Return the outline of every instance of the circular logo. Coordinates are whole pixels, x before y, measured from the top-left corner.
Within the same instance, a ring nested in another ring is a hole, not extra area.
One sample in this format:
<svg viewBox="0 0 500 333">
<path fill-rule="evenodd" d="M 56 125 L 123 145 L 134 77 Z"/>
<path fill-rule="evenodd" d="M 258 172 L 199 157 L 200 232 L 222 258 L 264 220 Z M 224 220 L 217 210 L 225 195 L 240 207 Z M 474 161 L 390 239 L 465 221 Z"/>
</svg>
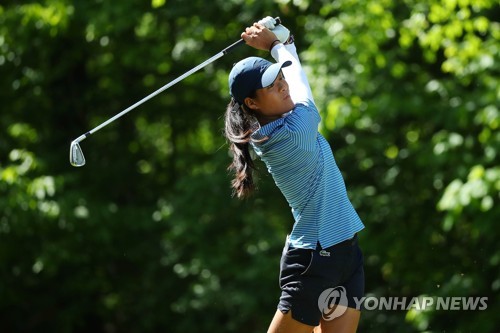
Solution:
<svg viewBox="0 0 500 333">
<path fill-rule="evenodd" d="M 321 294 L 318 299 L 318 306 L 322 314 L 323 319 L 329 321 L 339 317 L 344 314 L 347 309 L 348 303 L 346 291 L 344 287 L 338 286 L 339 287 L 325 289 Z"/>
</svg>

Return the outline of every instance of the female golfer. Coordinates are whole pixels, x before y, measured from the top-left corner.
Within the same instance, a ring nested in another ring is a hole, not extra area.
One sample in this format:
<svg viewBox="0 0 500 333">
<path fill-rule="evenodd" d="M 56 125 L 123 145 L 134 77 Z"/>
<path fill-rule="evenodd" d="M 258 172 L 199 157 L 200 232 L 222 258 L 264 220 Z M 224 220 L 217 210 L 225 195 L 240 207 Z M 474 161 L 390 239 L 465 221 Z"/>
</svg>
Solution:
<svg viewBox="0 0 500 333">
<path fill-rule="evenodd" d="M 234 158 L 229 168 L 235 173 L 232 185 L 235 195 L 241 199 L 250 194 L 254 188 L 252 173 L 253 165 L 249 151 L 250 146 L 262 160 L 289 204 L 295 222 L 286 242 L 281 259 L 280 276 L 281 295 L 276 313 L 269 327 L 269 333 L 356 332 L 360 315 L 353 298 L 362 298 L 364 291 L 364 278 L 362 254 L 358 246 L 356 233 L 365 228 L 347 196 L 345 185 L 328 143 L 318 131 L 318 126 L 321 119 L 314 102 L 309 84 L 301 66 L 292 37 L 283 44 L 269 28 L 260 22 L 246 29 L 241 36 L 249 46 L 261 50 L 269 50 L 276 63 L 257 57 L 244 58 L 234 66 L 229 76 L 229 84 L 231 99 L 225 114 L 225 133 Z"/>
</svg>

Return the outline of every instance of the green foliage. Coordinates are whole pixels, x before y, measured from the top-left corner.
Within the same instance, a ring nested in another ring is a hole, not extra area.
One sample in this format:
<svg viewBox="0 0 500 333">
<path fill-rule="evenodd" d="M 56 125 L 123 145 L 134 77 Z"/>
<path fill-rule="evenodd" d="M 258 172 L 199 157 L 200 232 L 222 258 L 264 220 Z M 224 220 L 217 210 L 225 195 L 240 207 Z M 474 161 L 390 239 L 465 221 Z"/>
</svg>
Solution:
<svg viewBox="0 0 500 333">
<path fill-rule="evenodd" d="M 222 114 L 228 99 L 227 75 L 232 63 L 245 56 L 262 53 L 243 47 L 188 78 L 81 143 L 88 162 L 84 168 L 72 169 L 67 160 L 70 141 L 197 65 L 238 39 L 242 29 L 264 15 L 280 16 L 293 32 L 323 120 L 320 131 L 329 139 L 355 205 L 367 227 L 359 236 L 365 254 L 367 294 L 378 296 L 489 296 L 486 311 L 365 311 L 361 317 L 360 332 L 498 332 L 500 253 L 497 243 L 499 212 L 500 170 L 498 166 L 499 128 L 499 5 L 491 0 L 438 0 L 232 1 L 104 1 L 49 0 L 31 3 L 8 2 L 0 6 L 0 256 L 0 331 L 5 332 L 187 332 L 263 332 L 271 319 L 280 293 L 277 284 L 280 250 L 293 222 L 288 206 L 263 168 L 259 175 L 259 193 L 244 203 L 230 197 L 227 147 L 222 136 Z"/>
</svg>

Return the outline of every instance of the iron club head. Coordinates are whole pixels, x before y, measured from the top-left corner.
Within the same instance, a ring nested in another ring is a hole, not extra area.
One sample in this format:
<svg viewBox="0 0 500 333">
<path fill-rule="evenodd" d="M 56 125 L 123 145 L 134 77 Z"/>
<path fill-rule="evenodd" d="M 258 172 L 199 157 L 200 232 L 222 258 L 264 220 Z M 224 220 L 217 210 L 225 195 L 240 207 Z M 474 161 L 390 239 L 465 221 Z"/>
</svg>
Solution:
<svg viewBox="0 0 500 333">
<path fill-rule="evenodd" d="M 78 141 L 74 140 L 76 141 L 72 141 L 70 148 L 70 162 L 72 166 L 79 167 L 84 166 L 86 161 Z"/>
</svg>

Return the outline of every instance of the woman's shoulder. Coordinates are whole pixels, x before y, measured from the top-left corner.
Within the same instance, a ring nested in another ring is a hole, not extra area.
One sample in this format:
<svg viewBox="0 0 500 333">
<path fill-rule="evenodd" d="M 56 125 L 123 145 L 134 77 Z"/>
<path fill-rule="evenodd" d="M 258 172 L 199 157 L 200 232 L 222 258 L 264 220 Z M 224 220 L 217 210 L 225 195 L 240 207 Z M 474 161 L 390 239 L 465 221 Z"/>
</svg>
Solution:
<svg viewBox="0 0 500 333">
<path fill-rule="evenodd" d="M 316 132 L 320 119 L 318 111 L 313 101 L 307 100 L 296 104 L 295 105 L 294 109 L 287 113 L 282 117 L 259 128 L 253 133 L 251 137 L 256 144 L 260 146 L 275 141 L 287 138 L 301 132 Z"/>
<path fill-rule="evenodd" d="M 297 102 L 295 105 L 295 109 L 293 110 L 300 108 L 298 109 L 312 110 L 317 111 L 317 108 L 314 102 L 310 99 L 305 99 L 307 100 Z"/>
<path fill-rule="evenodd" d="M 255 143 L 260 144 L 268 142 L 272 137 L 273 139 L 277 136 L 283 136 L 283 134 L 286 130 L 285 126 L 284 128 L 286 116 L 281 118 L 280 118 L 269 123 L 263 126 L 254 131 L 251 137 Z"/>
<path fill-rule="evenodd" d="M 290 112 L 289 118 L 286 120 L 290 123 L 298 122 L 303 121 L 308 119 L 312 119 L 319 122 L 320 120 L 319 113 L 317 108 L 313 101 L 309 100 L 296 103 L 295 107 L 292 112 Z"/>
</svg>

